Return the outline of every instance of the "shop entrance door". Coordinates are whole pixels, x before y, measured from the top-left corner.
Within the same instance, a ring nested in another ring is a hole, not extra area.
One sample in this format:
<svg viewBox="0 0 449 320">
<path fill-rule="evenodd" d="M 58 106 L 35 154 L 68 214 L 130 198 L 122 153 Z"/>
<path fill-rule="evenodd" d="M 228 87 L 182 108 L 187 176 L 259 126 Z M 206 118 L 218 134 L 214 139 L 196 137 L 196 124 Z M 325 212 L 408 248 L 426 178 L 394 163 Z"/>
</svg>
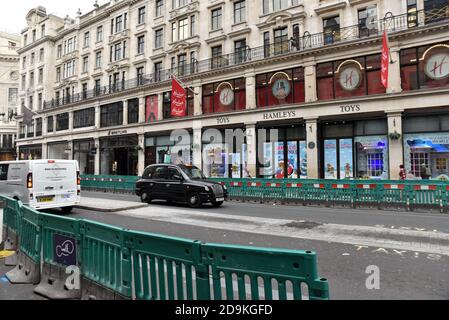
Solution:
<svg viewBox="0 0 449 320">
<path fill-rule="evenodd" d="M 325 179 L 349 179 L 354 177 L 353 154 L 353 138 L 341 138 L 339 139 L 330 139 L 324 140 L 324 173 Z"/>
<path fill-rule="evenodd" d="M 119 175 L 128 175 L 128 149 L 126 148 L 118 148 L 114 149 L 114 158 L 116 162 L 117 168 L 116 174 Z"/>
</svg>

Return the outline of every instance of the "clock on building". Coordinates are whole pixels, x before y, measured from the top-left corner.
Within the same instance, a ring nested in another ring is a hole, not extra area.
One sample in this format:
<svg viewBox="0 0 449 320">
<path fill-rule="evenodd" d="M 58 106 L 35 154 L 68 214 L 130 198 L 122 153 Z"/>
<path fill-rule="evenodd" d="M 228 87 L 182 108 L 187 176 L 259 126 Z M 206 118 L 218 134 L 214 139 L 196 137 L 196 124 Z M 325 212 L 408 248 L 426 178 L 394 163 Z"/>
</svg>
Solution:
<svg viewBox="0 0 449 320">
<path fill-rule="evenodd" d="M 280 100 L 284 99 L 289 96 L 290 92 L 291 92 L 291 88 L 289 80 L 284 78 L 278 78 L 274 83 L 272 88 L 272 92 L 275 97 Z"/>
<path fill-rule="evenodd" d="M 340 71 L 340 76 L 339 81 L 341 86 L 344 90 L 351 91 L 356 89 L 360 86 L 361 80 L 361 74 L 359 69 L 355 64 L 354 66 L 353 64 L 346 67 Z"/>
<path fill-rule="evenodd" d="M 233 89 L 229 86 L 225 86 L 220 92 L 220 103 L 225 106 L 231 105 L 234 101 L 234 93 Z"/>
<path fill-rule="evenodd" d="M 425 72 L 428 77 L 434 80 L 440 80 L 445 78 L 449 76 L 449 51 L 444 53 L 438 53 L 433 55 L 428 58 L 425 64 Z"/>
<path fill-rule="evenodd" d="M 12 71 L 10 74 L 10 79 L 14 81 L 17 81 L 19 78 L 19 73 L 16 71 Z"/>
</svg>

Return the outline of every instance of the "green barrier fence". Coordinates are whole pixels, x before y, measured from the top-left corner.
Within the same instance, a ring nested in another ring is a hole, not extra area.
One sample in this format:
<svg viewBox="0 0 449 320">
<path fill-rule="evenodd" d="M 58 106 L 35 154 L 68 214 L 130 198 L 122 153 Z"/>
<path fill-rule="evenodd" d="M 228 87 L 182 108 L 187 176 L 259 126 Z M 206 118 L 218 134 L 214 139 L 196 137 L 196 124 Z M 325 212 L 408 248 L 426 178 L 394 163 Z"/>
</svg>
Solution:
<svg viewBox="0 0 449 320">
<path fill-rule="evenodd" d="M 81 239 L 82 255 L 82 265 L 83 275 L 86 279 L 106 288 L 110 289 L 125 298 L 131 298 L 132 292 L 131 288 L 132 283 L 131 252 L 125 242 L 125 236 L 127 232 L 125 229 L 87 220 L 83 220 L 81 223 L 82 241 Z"/>
<path fill-rule="evenodd" d="M 177 300 L 242 299 L 302 299 L 305 295 L 311 300 L 329 299 L 329 292 L 327 280 L 318 277 L 316 256 L 315 252 L 210 244 L 206 244 L 191 240 L 128 230 L 100 223 L 82 219 L 75 219 L 42 213 L 0 196 L 0 200 L 10 201 L 10 210 L 18 210 L 5 216 L 4 222 L 8 223 L 13 215 L 19 217 L 19 227 L 20 246 L 18 266 L 6 274 L 12 283 L 28 283 L 39 284 L 34 291 L 52 299 L 69 299 L 80 298 L 83 291 L 89 297 L 94 296 L 111 298 Z M 69 276 L 66 271 L 73 266 L 81 270 L 82 282 L 82 291 L 78 288 L 69 288 L 66 283 Z M 75 260 L 68 262 L 71 254 Z"/>
<path fill-rule="evenodd" d="M 352 207 L 360 207 L 365 206 L 383 208 L 405 208 L 409 210 L 420 207 L 433 208 L 446 213 L 449 209 L 449 182 L 432 180 L 411 180 L 403 181 L 381 180 L 340 180 L 288 179 L 284 180 L 264 179 L 243 179 L 213 178 L 209 180 L 218 182 L 227 187 L 230 199 L 237 201 L 268 202 L 314 204 L 319 204 L 329 206 L 342 205 Z M 135 183 L 139 177 L 132 176 L 128 177 L 102 176 L 82 176 L 82 188 L 86 190 L 104 190 L 116 192 L 134 192 Z"/>
</svg>

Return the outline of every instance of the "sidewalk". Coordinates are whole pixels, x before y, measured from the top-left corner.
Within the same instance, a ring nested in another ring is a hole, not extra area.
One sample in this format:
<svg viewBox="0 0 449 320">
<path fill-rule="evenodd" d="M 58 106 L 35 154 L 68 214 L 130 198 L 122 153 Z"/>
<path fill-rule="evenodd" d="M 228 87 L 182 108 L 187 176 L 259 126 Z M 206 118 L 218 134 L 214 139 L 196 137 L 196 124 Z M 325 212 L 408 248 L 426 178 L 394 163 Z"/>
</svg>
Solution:
<svg viewBox="0 0 449 320">
<path fill-rule="evenodd" d="M 140 203 L 129 201 L 116 200 L 106 199 L 87 197 L 82 195 L 81 200 L 79 205 L 75 206 L 76 208 L 94 211 L 105 212 L 115 212 L 128 210 L 141 208 L 149 206 L 148 204 Z"/>
</svg>

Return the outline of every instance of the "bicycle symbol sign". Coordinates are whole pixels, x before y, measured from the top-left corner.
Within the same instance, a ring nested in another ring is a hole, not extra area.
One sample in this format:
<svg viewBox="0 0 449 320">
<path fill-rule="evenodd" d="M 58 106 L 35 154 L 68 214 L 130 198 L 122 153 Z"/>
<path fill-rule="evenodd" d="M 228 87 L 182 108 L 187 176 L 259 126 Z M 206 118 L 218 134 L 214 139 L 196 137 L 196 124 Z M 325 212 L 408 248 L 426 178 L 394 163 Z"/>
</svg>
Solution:
<svg viewBox="0 0 449 320">
<path fill-rule="evenodd" d="M 54 256 L 55 262 L 65 265 L 76 265 L 76 240 L 72 238 L 58 234 L 54 234 L 53 238 Z"/>
</svg>

